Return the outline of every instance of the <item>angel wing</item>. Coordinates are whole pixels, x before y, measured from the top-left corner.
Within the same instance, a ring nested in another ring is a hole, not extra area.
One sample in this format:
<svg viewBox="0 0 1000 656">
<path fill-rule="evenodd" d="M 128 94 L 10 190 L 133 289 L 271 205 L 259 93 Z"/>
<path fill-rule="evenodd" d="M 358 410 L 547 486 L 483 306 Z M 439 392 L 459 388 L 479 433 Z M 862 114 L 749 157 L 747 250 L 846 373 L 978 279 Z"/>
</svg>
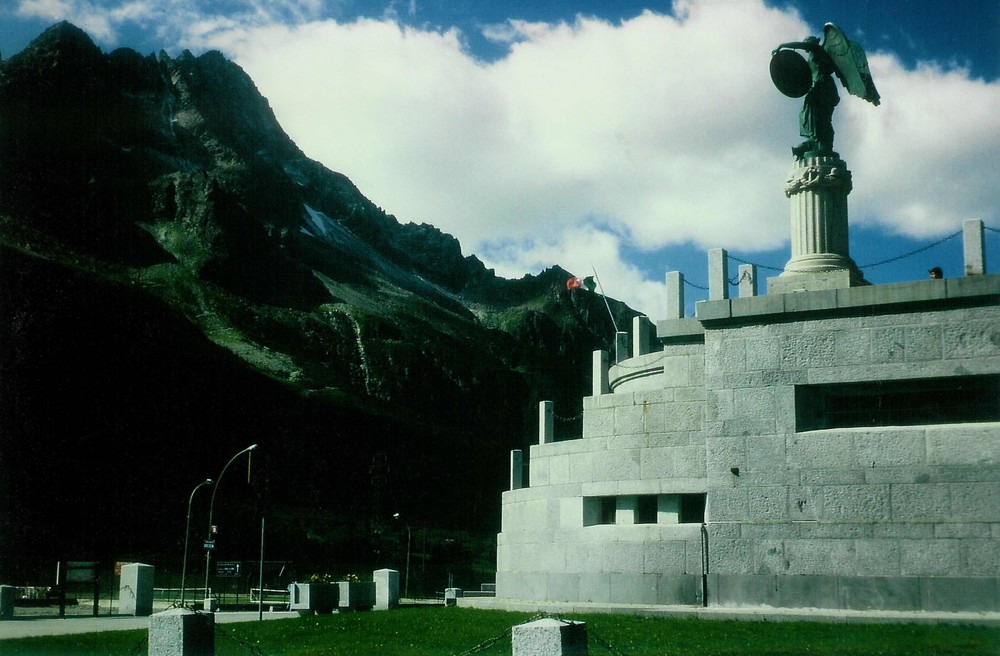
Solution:
<svg viewBox="0 0 1000 656">
<path fill-rule="evenodd" d="M 874 84 L 869 68 L 866 55 L 860 45 L 848 39 L 839 27 L 831 23 L 827 23 L 824 27 L 824 35 L 823 48 L 830 56 L 836 66 L 836 73 L 847 91 L 851 94 L 862 98 L 876 105 L 880 105 L 880 96 Z"/>
</svg>

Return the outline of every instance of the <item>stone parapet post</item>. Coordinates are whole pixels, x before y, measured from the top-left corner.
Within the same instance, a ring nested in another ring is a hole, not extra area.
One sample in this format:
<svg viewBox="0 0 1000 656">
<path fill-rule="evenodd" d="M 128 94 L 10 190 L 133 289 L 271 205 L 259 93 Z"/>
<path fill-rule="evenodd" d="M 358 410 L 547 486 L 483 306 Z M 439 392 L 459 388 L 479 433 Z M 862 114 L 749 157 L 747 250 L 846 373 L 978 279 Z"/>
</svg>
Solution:
<svg viewBox="0 0 1000 656">
<path fill-rule="evenodd" d="M 616 331 L 615 352 L 615 362 L 618 363 L 622 362 L 630 357 L 629 333 L 624 331 Z"/>
<path fill-rule="evenodd" d="M 710 249 L 708 253 L 709 275 L 709 300 L 725 300 L 729 298 L 728 254 L 726 250 L 721 248 Z"/>
<path fill-rule="evenodd" d="M 513 490 L 521 489 L 523 486 L 523 452 L 519 449 L 515 449 L 510 451 L 510 489 Z"/>
<path fill-rule="evenodd" d="M 964 274 L 968 276 L 975 275 L 985 275 L 986 269 L 984 235 L 984 225 L 982 219 L 968 219 L 963 222 L 963 244 L 965 269 Z"/>
<path fill-rule="evenodd" d="M 538 418 L 539 422 L 538 429 L 538 444 L 546 444 L 554 442 L 554 403 L 551 401 L 541 401 L 539 404 L 539 411 Z"/>
<path fill-rule="evenodd" d="M 608 370 L 609 364 L 609 356 L 607 351 L 593 351 L 593 366 L 592 395 L 597 396 L 610 393 L 609 376 Z"/>
<path fill-rule="evenodd" d="M 667 306 L 666 310 L 667 314 L 665 319 L 679 319 L 684 318 L 685 314 L 684 303 L 684 275 L 680 272 L 675 271 L 666 273 L 666 290 Z"/>
<path fill-rule="evenodd" d="M 655 325 L 645 316 L 638 316 L 633 318 L 632 339 L 632 353 L 633 357 L 637 357 L 652 352 L 655 335 Z"/>
<path fill-rule="evenodd" d="M 754 264 L 742 264 L 739 268 L 738 289 L 740 298 L 754 297 L 758 295 L 757 268 Z"/>
</svg>

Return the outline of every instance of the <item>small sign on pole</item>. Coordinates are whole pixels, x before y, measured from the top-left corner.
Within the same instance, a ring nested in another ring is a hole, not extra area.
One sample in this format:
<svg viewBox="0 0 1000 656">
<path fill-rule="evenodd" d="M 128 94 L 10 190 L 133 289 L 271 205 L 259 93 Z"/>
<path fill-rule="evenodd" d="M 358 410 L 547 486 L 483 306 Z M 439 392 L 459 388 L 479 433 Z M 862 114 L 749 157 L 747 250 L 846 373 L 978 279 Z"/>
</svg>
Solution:
<svg viewBox="0 0 1000 656">
<path fill-rule="evenodd" d="M 205 540 L 204 543 L 204 549 L 208 550 L 216 548 L 215 547 L 215 540 Z"/>
<path fill-rule="evenodd" d="M 216 576 L 220 578 L 238 578 L 241 574 L 241 562 L 237 561 L 218 561 L 216 564 Z"/>
</svg>

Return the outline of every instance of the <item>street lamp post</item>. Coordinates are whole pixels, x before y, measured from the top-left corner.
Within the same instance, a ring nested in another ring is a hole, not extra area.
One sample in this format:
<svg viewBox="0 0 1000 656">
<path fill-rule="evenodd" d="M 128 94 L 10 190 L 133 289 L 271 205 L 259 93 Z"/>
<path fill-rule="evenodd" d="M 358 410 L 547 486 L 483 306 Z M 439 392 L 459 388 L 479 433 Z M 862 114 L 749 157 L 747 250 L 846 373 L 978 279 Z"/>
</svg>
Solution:
<svg viewBox="0 0 1000 656">
<path fill-rule="evenodd" d="M 212 479 L 207 479 L 195 486 L 190 495 L 188 504 L 186 525 L 182 571 L 181 594 L 180 607 L 183 609 L 186 595 L 186 571 L 189 547 L 190 526 L 192 502 L 196 491 L 201 487 L 213 483 Z"/>
<path fill-rule="evenodd" d="M 212 540 L 212 535 L 214 503 L 219 484 L 228 467 L 240 456 L 258 448 L 258 444 L 253 444 L 232 456 L 223 468 L 215 482 L 211 499 L 208 526 L 208 531 L 206 539 L 206 545 L 205 588 L 205 593 L 206 611 L 209 599 L 207 598 L 210 569 L 210 564 L 211 548 L 209 544 Z"/>
<path fill-rule="evenodd" d="M 408 587 L 410 563 L 411 533 L 410 526 L 406 520 L 401 517 L 400 513 L 395 513 L 392 517 L 403 522 L 407 530 L 407 540 L 406 563 L 404 589 L 404 597 L 409 598 L 408 591 Z"/>
</svg>

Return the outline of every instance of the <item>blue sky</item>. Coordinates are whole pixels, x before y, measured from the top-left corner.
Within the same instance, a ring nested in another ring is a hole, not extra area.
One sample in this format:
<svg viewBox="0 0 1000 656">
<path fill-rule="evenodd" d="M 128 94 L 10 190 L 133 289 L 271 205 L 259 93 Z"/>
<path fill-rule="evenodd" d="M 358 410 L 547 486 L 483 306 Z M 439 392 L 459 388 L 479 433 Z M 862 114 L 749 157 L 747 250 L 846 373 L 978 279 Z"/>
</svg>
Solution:
<svg viewBox="0 0 1000 656">
<path fill-rule="evenodd" d="M 830 20 L 865 48 L 883 102 L 879 108 L 844 93 L 834 116 L 837 149 L 855 174 L 850 198 L 851 254 L 873 283 L 924 279 L 930 266 L 941 265 L 949 277 L 963 274 L 960 237 L 892 263 L 865 267 L 930 245 L 958 231 L 967 217 L 1000 227 L 1000 0 L 968 0 L 949 4 L 928 0 L 727 0 L 531 2 L 484 2 L 477 0 L 9 0 L 0 6 L 0 52 L 9 57 L 54 21 L 68 19 L 88 31 L 105 51 L 128 46 L 143 53 L 220 50 L 250 74 L 287 131 L 306 154 L 349 176 L 369 198 L 401 220 L 431 223 L 461 239 L 465 253 L 475 253 L 504 276 L 516 277 L 557 263 L 582 276 L 596 268 L 608 293 L 657 319 L 663 317 L 663 274 L 680 269 L 688 281 L 688 308 L 705 295 L 707 248 L 721 247 L 746 260 L 779 269 L 789 258 L 788 203 L 781 191 L 797 135 L 798 102 L 776 92 L 766 74 L 771 48 L 818 32 Z M 988 268 L 992 273 L 1000 260 L 1000 233 L 987 231 Z"/>
</svg>

